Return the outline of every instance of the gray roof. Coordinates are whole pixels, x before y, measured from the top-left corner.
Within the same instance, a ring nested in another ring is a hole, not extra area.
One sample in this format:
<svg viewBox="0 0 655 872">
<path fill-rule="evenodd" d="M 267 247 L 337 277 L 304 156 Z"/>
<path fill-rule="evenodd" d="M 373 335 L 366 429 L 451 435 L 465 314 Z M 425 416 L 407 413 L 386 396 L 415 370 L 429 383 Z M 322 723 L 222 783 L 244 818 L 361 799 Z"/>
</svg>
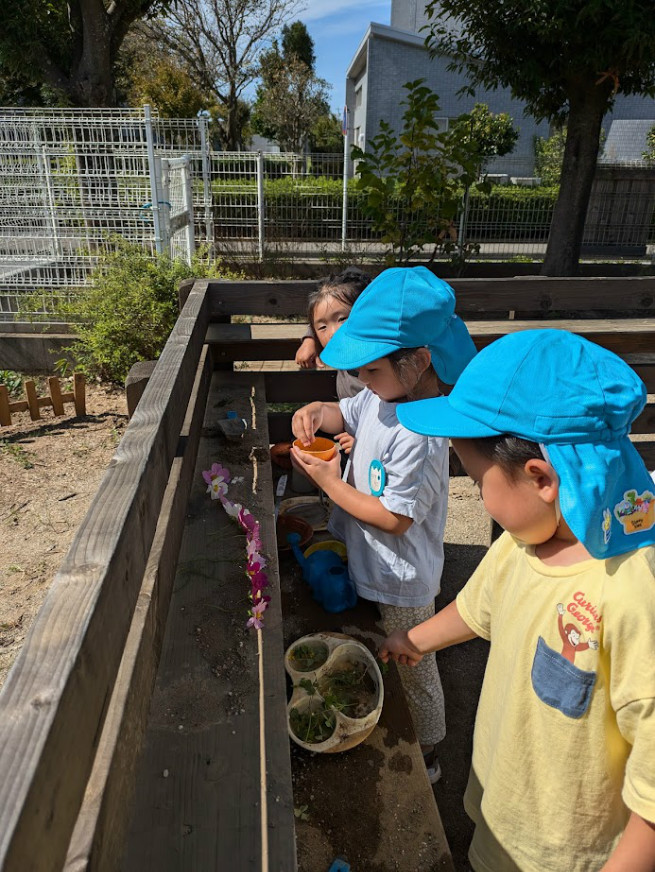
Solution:
<svg viewBox="0 0 655 872">
<path fill-rule="evenodd" d="M 641 120 L 612 120 L 600 159 L 601 163 L 623 163 L 644 162 L 643 153 L 647 147 L 647 135 L 655 123 L 655 119 L 643 119 Z"/>
</svg>

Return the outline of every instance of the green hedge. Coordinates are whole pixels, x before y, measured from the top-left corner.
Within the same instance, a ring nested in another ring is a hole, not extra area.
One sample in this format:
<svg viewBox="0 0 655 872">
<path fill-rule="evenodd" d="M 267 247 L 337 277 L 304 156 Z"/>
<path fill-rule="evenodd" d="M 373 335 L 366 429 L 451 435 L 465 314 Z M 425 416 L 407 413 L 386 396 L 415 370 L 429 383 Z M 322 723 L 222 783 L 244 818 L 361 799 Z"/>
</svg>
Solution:
<svg viewBox="0 0 655 872">
<path fill-rule="evenodd" d="M 338 241 L 341 235 L 342 209 L 342 181 L 308 176 L 290 177 L 264 181 L 266 239 L 294 239 L 306 241 Z M 467 238 L 472 241 L 515 240 L 546 240 L 558 191 L 557 187 L 526 188 L 495 186 L 488 195 L 475 190 L 470 193 Z M 257 193 L 254 180 L 241 177 L 213 182 L 214 204 L 214 217 L 219 237 L 223 226 L 233 236 L 250 236 L 256 223 Z M 358 233 L 376 239 L 371 222 L 365 215 L 366 194 L 356 188 L 356 180 L 348 180 L 348 217 L 349 225 L 357 224 Z M 403 214 L 404 204 L 398 200 L 394 205 L 399 215 Z"/>
</svg>

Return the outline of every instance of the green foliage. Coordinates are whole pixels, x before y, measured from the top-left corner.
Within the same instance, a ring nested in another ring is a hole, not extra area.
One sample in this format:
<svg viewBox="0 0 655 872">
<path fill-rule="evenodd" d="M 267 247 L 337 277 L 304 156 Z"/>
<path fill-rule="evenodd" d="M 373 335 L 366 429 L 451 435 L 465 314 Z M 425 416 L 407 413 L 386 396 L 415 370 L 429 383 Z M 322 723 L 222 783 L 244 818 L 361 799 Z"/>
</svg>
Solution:
<svg viewBox="0 0 655 872">
<path fill-rule="evenodd" d="M 16 398 L 22 394 L 23 386 L 23 380 L 19 373 L 8 370 L 0 370 L 0 384 L 2 384 L 6 387 L 10 397 Z"/>
<path fill-rule="evenodd" d="M 473 185 L 477 177 L 478 161 L 472 142 L 461 125 L 448 132 L 440 132 L 436 118 L 439 113 L 438 97 L 420 79 L 403 85 L 408 95 L 402 103 L 405 107 L 402 129 L 398 135 L 386 121 L 380 121 L 381 132 L 369 142 L 369 149 L 366 153 L 356 146 L 352 150 L 352 158 L 357 161 L 358 188 L 366 193 L 365 212 L 372 220 L 373 227 L 391 247 L 386 259 L 388 265 L 405 264 L 422 252 L 425 245 L 431 248 L 430 263 L 439 251 L 459 259 L 466 255 L 464 247 L 457 244 L 454 224 L 460 205 L 462 187 Z"/>
<path fill-rule="evenodd" d="M 567 126 L 564 125 L 547 138 L 535 137 L 535 174 L 541 179 L 541 183 L 545 186 L 559 185 L 563 162 L 567 135 Z M 603 144 L 606 136 L 605 131 L 601 129 L 599 140 L 599 149 Z"/>
<path fill-rule="evenodd" d="M 426 43 L 431 54 L 450 58 L 447 69 L 465 74 L 467 84 L 462 90 L 472 95 L 480 87 L 491 89 L 508 88 L 534 118 L 569 125 L 569 147 L 565 151 L 556 223 L 550 233 L 542 270 L 545 275 L 573 275 L 577 270 L 597 154 L 597 144 L 603 118 L 611 107 L 617 94 L 655 96 L 655 17 L 651 3 L 644 0 L 626 0 L 618 6 L 615 0 L 506 0 L 492 5 L 486 0 L 429 0 L 426 10 L 429 21 Z M 457 28 L 452 28 L 452 18 L 457 20 Z"/>
<path fill-rule="evenodd" d="M 156 108 L 162 117 L 173 118 L 184 118 L 195 117 L 200 110 L 214 108 L 215 98 L 210 92 L 201 90 L 190 76 L 188 69 L 169 50 L 150 38 L 142 28 L 135 28 L 125 39 L 119 55 L 116 82 L 120 97 L 130 106 L 141 106 L 146 103 Z"/>
<path fill-rule="evenodd" d="M 30 105 L 59 103 L 63 105 L 96 106 L 115 105 L 114 68 L 120 46 L 132 22 L 166 8 L 171 0 L 117 0 L 111 4 L 82 2 L 66 3 L 55 0 L 22 0 L 3 4 L 2 26 L 0 30 L 0 80 L 13 79 L 13 90 L 17 99 L 27 99 Z"/>
<path fill-rule="evenodd" d="M 584 93 L 589 87 L 605 98 L 608 108 L 616 93 L 653 95 L 655 91 L 655 20 L 652 4 L 638 0 L 626 0 L 619 8 L 614 0 L 508 0 L 500 4 L 489 4 L 488 0 L 430 0 L 425 11 L 431 19 L 426 42 L 432 54 L 445 52 L 453 58 L 451 69 L 466 72 L 471 88 L 480 85 L 494 89 L 500 86 L 511 88 L 514 96 L 526 102 L 528 109 L 537 119 L 565 120 L 572 95 Z M 449 26 L 451 16 L 458 20 L 460 27 L 456 30 Z"/>
<path fill-rule="evenodd" d="M 82 288 L 69 300 L 54 301 L 54 314 L 61 320 L 75 322 L 79 340 L 67 350 L 73 356 L 76 369 L 91 377 L 123 384 L 131 366 L 138 361 L 158 359 L 178 315 L 177 288 L 182 279 L 193 277 L 226 277 L 219 263 L 199 255 L 191 265 L 163 257 L 153 258 L 138 245 L 119 240 L 114 251 L 104 256 L 94 274 L 90 286 Z"/>
<path fill-rule="evenodd" d="M 476 103 L 471 112 L 461 115 L 451 123 L 450 128 L 452 133 L 470 140 L 473 150 L 481 166 L 489 157 L 508 155 L 514 148 L 519 137 L 519 132 L 513 125 L 512 118 L 506 113 L 492 113 L 486 104 Z"/>
<path fill-rule="evenodd" d="M 329 146 L 326 151 L 334 151 L 334 116 L 329 112 L 328 94 L 331 86 L 324 80 L 316 76 L 314 66 L 315 62 L 314 43 L 303 22 L 297 21 L 282 28 L 282 48 L 275 39 L 272 48 L 260 56 L 259 73 L 261 81 L 252 110 L 252 128 L 254 132 L 273 140 L 285 151 L 300 153 L 307 144 L 313 150 L 321 150 L 318 142 Z"/>
<path fill-rule="evenodd" d="M 555 131 L 549 138 L 536 137 L 535 142 L 535 173 L 541 180 L 543 185 L 558 185 L 560 180 L 566 137 L 566 126 Z"/>
<path fill-rule="evenodd" d="M 306 65 L 310 70 L 314 71 L 315 67 L 315 60 L 314 43 L 304 23 L 298 20 L 288 25 L 284 25 L 281 32 L 282 52 L 283 58 L 288 59 L 295 57 Z"/>
<path fill-rule="evenodd" d="M 649 162 L 655 162 L 655 124 L 649 131 L 646 138 L 646 142 L 647 146 L 646 150 L 642 153 L 643 159 Z"/>
<path fill-rule="evenodd" d="M 309 148 L 311 152 L 337 154 L 342 153 L 344 149 L 342 129 L 342 121 L 335 115 L 331 113 L 320 117 L 311 129 L 309 137 Z"/>
</svg>

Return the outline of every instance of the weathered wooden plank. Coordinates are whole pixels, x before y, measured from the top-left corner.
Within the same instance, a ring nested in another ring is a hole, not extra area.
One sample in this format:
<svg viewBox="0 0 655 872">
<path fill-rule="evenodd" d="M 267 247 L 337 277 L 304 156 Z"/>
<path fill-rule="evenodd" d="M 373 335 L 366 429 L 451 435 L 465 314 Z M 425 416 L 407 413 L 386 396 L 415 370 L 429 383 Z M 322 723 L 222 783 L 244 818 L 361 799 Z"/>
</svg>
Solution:
<svg viewBox="0 0 655 872">
<path fill-rule="evenodd" d="M 652 352 L 655 347 L 655 319 L 609 319 L 579 320 L 571 319 L 537 323 L 526 320 L 516 321 L 467 321 L 467 326 L 477 348 L 480 349 L 507 334 L 546 326 L 552 329 L 564 329 L 580 335 L 620 355 L 631 353 Z"/>
<path fill-rule="evenodd" d="M 186 514 L 186 508 L 206 404 L 211 372 L 208 350 L 205 346 L 202 353 L 180 437 L 177 455 L 173 462 L 142 584 L 91 775 L 69 849 L 65 867 L 66 872 L 89 870 L 96 872 L 113 872 L 120 867 L 120 860 L 124 851 L 128 814 L 135 788 L 135 767 L 142 744 L 161 649 L 173 582 Z"/>
<path fill-rule="evenodd" d="M 513 310 L 536 313 L 585 311 L 589 310 L 615 312 L 632 311 L 655 312 L 655 277 L 600 277 L 566 278 L 522 276 L 510 278 L 476 279 L 453 279 L 449 280 L 457 295 L 457 311 L 465 318 L 470 315 Z M 258 281 L 238 282 L 209 280 L 208 284 L 212 317 L 216 315 L 249 314 L 302 315 L 307 311 L 307 295 L 316 288 L 316 281 Z"/>
<path fill-rule="evenodd" d="M 94 500 L 77 533 L 0 695 L 0 866 L 4 872 L 47 872 L 61 869 L 82 800 L 147 559 L 207 325 L 207 300 L 197 289 L 190 296 L 162 354 L 157 369 L 103 479 Z"/>
<path fill-rule="evenodd" d="M 633 423 L 631 430 L 632 433 L 637 434 L 647 434 L 651 433 L 655 434 L 655 404 L 647 404 L 643 411 Z"/>
<path fill-rule="evenodd" d="M 544 315 L 550 312 L 584 312 L 589 310 L 621 313 L 627 311 L 643 311 L 645 315 L 655 313 L 655 277 L 598 277 L 566 278 L 530 276 L 512 278 L 484 279 L 454 279 L 449 281 L 457 295 L 457 311 L 465 318 L 477 314 L 484 314 L 495 311 L 512 311 L 533 312 Z"/>
<path fill-rule="evenodd" d="M 332 402 L 337 400 L 336 391 L 336 371 L 316 371 L 284 372 L 264 372 L 266 398 L 268 402 L 273 403 L 287 402 L 292 403 L 298 402 L 305 403 L 316 401 Z"/>
<path fill-rule="evenodd" d="M 279 582 L 273 522 L 273 504 L 263 379 L 250 373 L 214 373 L 208 402 L 158 677 L 150 714 L 146 747 L 140 764 L 136 799 L 127 851 L 121 865 L 121 872 L 205 870 L 295 870 L 294 821 L 285 712 L 285 683 L 282 654 Z M 266 614 L 262 658 L 258 657 L 257 634 L 246 630 L 247 582 L 242 573 L 246 539 L 218 505 L 210 500 L 200 474 L 217 460 L 246 480 L 230 486 L 229 496 L 242 502 L 259 517 L 266 552 L 272 602 Z M 264 673 L 266 769 L 268 782 L 266 796 L 268 852 L 262 850 L 260 732 L 258 666 Z M 241 443 L 230 443 L 221 438 L 217 423 L 226 407 L 234 409 L 251 424 Z"/>
</svg>

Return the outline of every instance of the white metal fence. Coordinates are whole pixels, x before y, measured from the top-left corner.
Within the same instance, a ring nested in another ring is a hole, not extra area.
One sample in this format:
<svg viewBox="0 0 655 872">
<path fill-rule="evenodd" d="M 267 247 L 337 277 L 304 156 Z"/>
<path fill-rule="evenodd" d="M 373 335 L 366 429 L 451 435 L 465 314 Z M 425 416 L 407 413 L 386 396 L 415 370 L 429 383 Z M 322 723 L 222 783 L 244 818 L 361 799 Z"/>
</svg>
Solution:
<svg viewBox="0 0 655 872">
<path fill-rule="evenodd" d="M 198 245 L 207 245 L 212 253 L 231 257 L 358 258 L 381 255 L 387 250 L 363 209 L 364 195 L 358 191 L 341 154 L 305 155 L 215 151 L 207 118 L 162 119 L 147 108 L 130 110 L 0 110 L 0 320 L 13 320 L 21 295 L 34 289 L 69 294 L 87 282 L 100 254 L 113 249 L 117 235 L 138 244 L 151 253 L 164 252 L 188 260 Z M 542 259 L 546 247 L 555 197 L 553 189 L 511 185 L 500 173 L 490 194 L 473 194 L 466 200 L 466 213 L 454 223 L 457 243 L 474 243 L 478 259 Z M 650 258 L 655 250 L 655 169 L 646 162 L 619 168 L 601 163 L 588 215 L 584 252 L 587 257 Z M 398 202 L 395 207 L 401 215 L 407 207 Z"/>
</svg>

